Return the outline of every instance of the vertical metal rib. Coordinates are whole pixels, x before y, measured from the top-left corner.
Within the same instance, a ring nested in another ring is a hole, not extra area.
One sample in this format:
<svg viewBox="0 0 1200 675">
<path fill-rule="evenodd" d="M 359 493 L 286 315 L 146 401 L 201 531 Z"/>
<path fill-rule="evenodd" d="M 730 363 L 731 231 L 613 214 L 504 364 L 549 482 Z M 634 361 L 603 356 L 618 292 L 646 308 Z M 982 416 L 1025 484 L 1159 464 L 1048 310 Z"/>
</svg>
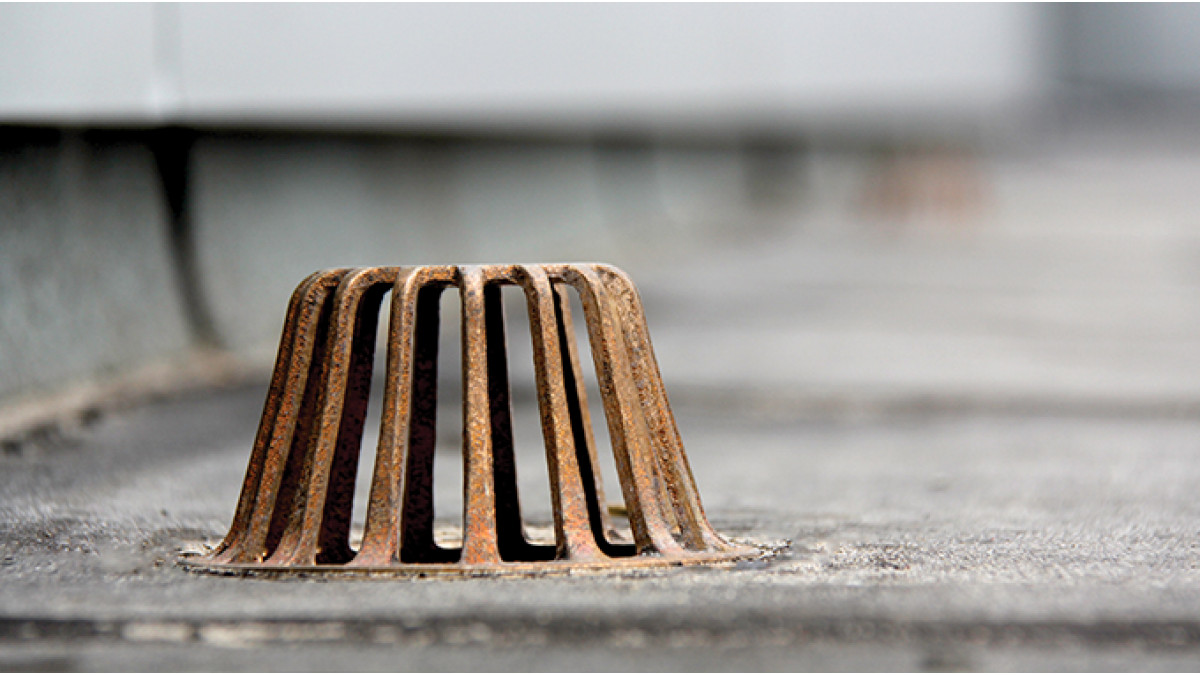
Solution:
<svg viewBox="0 0 1200 675">
<path fill-rule="evenodd" d="M 551 283 L 553 291 L 564 381 L 574 436 L 580 474 L 584 486 L 588 489 L 589 513 L 593 522 L 594 535 L 602 548 L 620 548 L 608 541 L 608 537 L 615 532 L 608 510 L 589 408 L 585 382 L 576 344 L 576 336 L 569 303 L 565 290 Z"/>
<path fill-rule="evenodd" d="M 305 460 L 307 490 L 301 494 L 297 507 L 298 517 L 292 517 L 270 562 L 277 564 L 307 565 L 317 562 L 344 562 L 350 558 L 348 538 L 354 483 L 363 425 L 368 405 L 378 306 L 383 294 L 395 278 L 395 268 L 368 268 L 354 271 L 346 276 L 337 289 L 330 324 L 332 339 L 326 352 L 325 380 L 318 403 L 319 421 Z"/>
<path fill-rule="evenodd" d="M 369 405 L 381 302 L 393 283 L 398 271 L 395 267 L 381 270 L 381 278 L 374 281 L 364 295 L 356 321 L 346 405 L 333 461 L 318 544 L 317 563 L 345 563 L 354 556 L 349 544 L 349 539 L 363 432 Z"/>
<path fill-rule="evenodd" d="M 580 439 L 575 427 L 563 370 L 565 365 L 561 347 L 561 323 L 556 312 L 553 289 L 545 272 L 536 266 L 520 267 L 520 282 L 525 291 L 531 327 L 536 384 L 550 479 L 558 558 L 584 560 L 603 558 L 594 531 L 601 523 L 594 489 L 589 490 L 581 475 L 581 449 L 577 445 Z"/>
<path fill-rule="evenodd" d="M 314 287 L 320 285 L 323 278 L 339 275 L 343 270 L 323 270 L 310 275 L 298 285 L 290 298 L 268 394 L 249 460 L 242 488 L 229 532 L 213 554 L 213 560 L 227 562 L 242 558 L 243 546 L 256 498 L 260 490 L 260 485 L 267 456 L 267 447 L 278 424 L 281 401 L 289 384 L 295 386 L 295 380 L 289 383 L 288 377 L 292 370 L 292 362 L 298 327 L 303 323 L 302 315 Z"/>
<path fill-rule="evenodd" d="M 745 546 L 729 543 L 710 523 L 700 500 L 700 493 L 683 447 L 683 440 L 667 400 L 667 396 L 658 362 L 655 358 L 641 298 L 633 281 L 622 270 L 606 265 L 598 265 L 598 269 L 624 290 L 618 295 L 629 307 L 631 336 L 637 346 L 638 359 L 635 367 L 646 375 L 639 380 L 647 384 L 646 392 L 649 399 L 648 404 L 657 412 L 652 420 L 656 433 L 668 446 L 674 473 L 682 490 L 684 505 L 689 511 L 692 520 L 700 530 L 704 545 L 719 551 L 746 551 Z"/>
<path fill-rule="evenodd" d="M 303 450 L 312 422 L 324 359 L 322 357 L 328 334 L 326 327 L 329 316 L 331 293 L 344 275 L 345 270 L 335 270 L 322 277 L 313 286 L 302 307 L 285 385 L 276 420 L 267 449 L 258 492 L 239 559 L 260 561 L 269 555 L 277 542 L 289 515 L 298 486 L 297 472 L 302 462 Z"/>
<path fill-rule="evenodd" d="M 412 419 L 415 327 L 417 319 L 417 294 L 428 275 L 423 269 L 407 268 L 399 272 L 393 288 L 387 343 L 384 395 L 381 412 L 381 425 L 366 515 L 362 546 L 352 562 L 353 565 L 378 566 L 390 564 L 399 557 L 401 495 L 404 489 L 404 470 L 409 453 L 410 423 Z"/>
<path fill-rule="evenodd" d="M 287 501 L 287 512 L 276 544 L 267 561 L 273 565 L 297 565 L 314 564 L 316 555 L 316 543 L 328 480 L 328 472 L 345 403 L 345 392 L 353 347 L 354 323 L 363 289 L 362 281 L 370 270 L 359 269 L 349 272 L 342 280 L 329 303 L 329 319 L 325 332 L 327 344 L 319 353 L 320 379 L 310 379 L 308 399 L 316 398 L 311 413 L 303 417 L 311 420 L 309 431 L 294 440 L 289 466 L 297 486 Z M 279 524 L 272 524 L 272 530 L 279 530 Z"/>
<path fill-rule="evenodd" d="M 400 557 L 403 562 L 446 562 L 454 559 L 457 552 L 442 549 L 436 545 L 434 538 L 433 464 L 437 440 L 436 418 L 438 369 L 437 364 L 440 315 L 440 300 L 443 289 L 441 282 L 432 279 L 418 292 L 415 328 L 415 353 L 413 366 L 411 419 L 409 425 L 408 454 L 404 467 L 403 504 L 400 519 Z"/>
<path fill-rule="evenodd" d="M 588 326 L 594 361 L 613 445 L 613 449 L 633 532 L 640 553 L 652 549 L 666 554 L 683 552 L 671 533 L 673 515 L 663 509 L 659 499 L 658 480 L 654 473 L 655 463 L 649 441 L 649 433 L 641 410 L 621 334 L 615 328 L 619 322 L 605 286 L 594 270 L 584 266 L 563 266 L 558 270 L 563 279 L 579 291 Z"/>
<path fill-rule="evenodd" d="M 708 547 L 727 551 L 732 547 L 714 531 L 704 515 L 692 473 L 686 459 L 681 438 L 667 399 L 645 322 L 643 309 L 635 287 L 623 273 L 609 266 L 598 265 L 594 268 L 610 290 L 610 296 L 621 308 L 628 355 L 639 397 L 652 437 L 654 452 L 658 466 L 664 477 L 684 542 L 690 548 L 701 550 Z"/>
<path fill-rule="evenodd" d="M 460 267 L 460 287 L 462 299 L 463 442 L 464 472 L 464 502 L 462 563 L 468 565 L 499 562 L 494 469 L 490 431 L 490 405 L 488 400 L 487 341 L 484 295 L 484 276 L 480 267 Z"/>
</svg>

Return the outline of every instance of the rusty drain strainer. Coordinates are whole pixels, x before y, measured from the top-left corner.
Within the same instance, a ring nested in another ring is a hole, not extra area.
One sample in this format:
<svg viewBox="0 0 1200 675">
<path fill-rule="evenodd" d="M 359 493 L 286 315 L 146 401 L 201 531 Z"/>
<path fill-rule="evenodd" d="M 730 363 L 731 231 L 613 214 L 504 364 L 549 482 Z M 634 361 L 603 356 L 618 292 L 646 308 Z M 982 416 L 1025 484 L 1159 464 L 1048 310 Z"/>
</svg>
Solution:
<svg viewBox="0 0 1200 675">
<path fill-rule="evenodd" d="M 615 267 L 591 264 L 388 267 L 331 270 L 314 273 L 298 286 L 289 304 L 273 377 L 232 525 L 226 537 L 209 556 L 185 558 L 185 566 L 233 573 L 484 574 L 616 569 L 721 563 L 764 555 L 758 547 L 731 543 L 714 530 L 704 514 L 652 351 L 639 296 L 629 277 Z M 550 479 L 554 522 L 554 544 L 529 541 L 518 509 L 501 285 L 518 285 L 524 290 L 531 324 L 536 385 Z M 461 546 L 451 547 L 435 541 L 432 494 L 440 295 L 449 286 L 461 293 L 462 321 L 464 508 Z M 565 288 L 574 287 L 583 308 L 632 540 L 621 541 L 606 507 Z M 370 386 L 377 322 L 383 296 L 392 292 L 381 428 L 361 543 L 356 552 L 350 542 L 354 486 Z"/>
</svg>

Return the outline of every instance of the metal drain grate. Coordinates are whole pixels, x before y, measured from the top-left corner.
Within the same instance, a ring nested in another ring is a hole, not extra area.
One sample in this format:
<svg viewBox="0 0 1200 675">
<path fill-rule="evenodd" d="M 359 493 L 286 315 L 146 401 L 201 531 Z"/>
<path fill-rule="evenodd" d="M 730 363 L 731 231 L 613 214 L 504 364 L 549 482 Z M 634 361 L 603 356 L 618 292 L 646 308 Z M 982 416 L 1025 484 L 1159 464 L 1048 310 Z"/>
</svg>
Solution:
<svg viewBox="0 0 1200 675">
<path fill-rule="evenodd" d="M 272 381 L 233 522 L 225 539 L 210 556 L 185 560 L 189 566 L 216 571 L 397 574 L 484 574 L 720 563 L 763 555 L 758 548 L 727 542 L 707 521 L 664 390 L 635 286 L 620 269 L 598 264 L 384 267 L 319 271 L 300 284 L 290 301 Z M 520 515 L 512 440 L 505 330 L 500 286 L 521 286 L 528 304 L 537 393 L 549 472 L 554 520 L 554 545 L 539 545 L 528 540 Z M 461 546 L 453 547 L 435 542 L 432 500 L 440 295 L 450 286 L 460 289 L 462 313 L 464 511 Z M 577 292 L 583 311 L 633 542 L 616 539 L 605 504 L 567 296 L 569 287 Z M 361 544 L 356 552 L 350 545 L 351 513 L 362 433 L 367 409 L 379 309 L 387 291 L 393 290 L 380 435 Z"/>
</svg>

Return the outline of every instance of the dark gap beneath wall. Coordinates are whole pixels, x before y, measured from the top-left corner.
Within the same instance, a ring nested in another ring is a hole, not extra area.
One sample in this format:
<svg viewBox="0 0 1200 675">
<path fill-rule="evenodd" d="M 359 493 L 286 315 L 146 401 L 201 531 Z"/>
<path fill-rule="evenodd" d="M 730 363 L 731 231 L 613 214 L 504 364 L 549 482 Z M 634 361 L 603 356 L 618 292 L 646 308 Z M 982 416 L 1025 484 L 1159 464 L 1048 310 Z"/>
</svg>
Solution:
<svg viewBox="0 0 1200 675">
<path fill-rule="evenodd" d="M 174 264 L 177 284 L 189 329 L 195 343 L 207 347 L 222 347 L 221 342 L 209 304 L 204 296 L 197 259 L 195 240 L 191 217 L 190 184 L 192 151 L 198 134 L 195 130 L 179 127 L 166 127 L 148 132 L 148 144 L 154 156 L 168 211 L 168 239 Z"/>
</svg>

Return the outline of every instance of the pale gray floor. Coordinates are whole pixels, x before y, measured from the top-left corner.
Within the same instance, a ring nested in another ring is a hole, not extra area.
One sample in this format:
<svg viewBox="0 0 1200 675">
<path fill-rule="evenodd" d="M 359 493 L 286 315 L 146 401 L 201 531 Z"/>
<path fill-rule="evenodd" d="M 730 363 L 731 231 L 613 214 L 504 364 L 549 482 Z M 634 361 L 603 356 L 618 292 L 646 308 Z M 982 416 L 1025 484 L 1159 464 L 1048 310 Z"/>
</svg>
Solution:
<svg viewBox="0 0 1200 675">
<path fill-rule="evenodd" d="M 985 206 L 963 226 L 934 214 L 895 222 L 859 212 L 833 163 L 810 175 L 822 198 L 787 215 L 773 239 L 728 244 L 723 250 L 630 270 L 643 289 L 658 355 L 706 506 L 718 528 L 737 536 L 792 543 L 776 561 L 724 570 L 681 570 L 643 576 L 442 581 L 266 581 L 193 575 L 172 565 L 174 550 L 223 534 L 234 505 L 263 395 L 262 384 L 155 403 L 106 417 L 64 437 L 6 446 L 0 461 L 0 666 L 21 669 L 372 669 L 1197 670 L 1200 657 L 1200 375 L 1200 160 L 1163 155 L 1119 158 L 1063 153 L 984 164 Z M 533 411 L 518 386 L 517 435 L 529 519 L 545 523 L 549 507 Z M 456 475 L 439 473 L 441 513 L 454 512 Z M 452 423 L 439 467 L 455 466 Z M 514 330 L 513 361 L 526 354 Z"/>
</svg>

